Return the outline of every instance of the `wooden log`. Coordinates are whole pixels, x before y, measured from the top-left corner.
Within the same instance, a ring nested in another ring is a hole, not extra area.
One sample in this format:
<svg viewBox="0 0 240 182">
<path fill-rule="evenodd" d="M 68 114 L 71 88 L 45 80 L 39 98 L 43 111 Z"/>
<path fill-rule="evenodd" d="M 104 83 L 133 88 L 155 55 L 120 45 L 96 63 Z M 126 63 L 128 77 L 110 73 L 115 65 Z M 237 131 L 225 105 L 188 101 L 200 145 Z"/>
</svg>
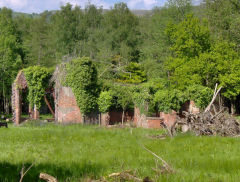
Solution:
<svg viewBox="0 0 240 182">
<path fill-rule="evenodd" d="M 47 105 L 50 111 L 53 116 L 54 119 L 55 115 L 55 114 L 48 100 L 47 99 L 46 95 L 44 95 L 44 98 L 45 102 Z"/>
<path fill-rule="evenodd" d="M 163 164 L 163 165 L 168 172 L 170 173 L 174 172 L 173 168 L 162 158 L 150 150 L 143 146 L 142 145 L 143 148 L 154 156 L 158 159 L 160 159 L 160 160 Z"/>
<path fill-rule="evenodd" d="M 33 167 L 34 163 L 32 163 L 26 171 L 24 171 L 25 169 L 24 164 L 23 166 L 20 173 L 21 176 L 19 182 L 22 182 L 24 177 L 31 168 Z"/>
<path fill-rule="evenodd" d="M 40 173 L 39 178 L 44 180 L 48 182 L 58 182 L 56 178 L 48 174 L 44 173 Z"/>
<path fill-rule="evenodd" d="M 143 180 L 139 178 L 138 178 L 135 176 L 131 174 L 130 173 L 129 169 L 128 171 L 119 172 L 110 174 L 110 175 L 107 176 L 111 178 L 114 177 L 120 177 L 118 178 L 131 181 L 138 182 L 142 182 Z"/>
<path fill-rule="evenodd" d="M 218 94 L 222 88 L 221 86 L 217 91 L 216 87 L 217 89 L 217 85 L 216 83 L 215 90 L 215 91 L 212 99 L 210 103 L 207 107 L 204 112 L 208 112 L 210 109 L 216 98 Z"/>
</svg>

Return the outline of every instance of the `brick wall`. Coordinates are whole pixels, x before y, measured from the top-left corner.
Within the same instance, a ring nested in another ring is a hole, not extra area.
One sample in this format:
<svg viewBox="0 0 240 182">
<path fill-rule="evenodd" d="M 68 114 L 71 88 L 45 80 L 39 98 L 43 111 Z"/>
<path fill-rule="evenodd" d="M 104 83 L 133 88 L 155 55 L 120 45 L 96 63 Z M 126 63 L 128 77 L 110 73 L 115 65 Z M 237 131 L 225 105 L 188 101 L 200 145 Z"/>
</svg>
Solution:
<svg viewBox="0 0 240 182">
<path fill-rule="evenodd" d="M 57 122 L 70 123 L 70 122 L 79 123 L 86 123 L 93 124 L 91 123 L 97 124 L 99 121 L 96 113 L 90 117 L 84 120 L 88 120 L 91 122 L 84 121 L 79 108 L 77 104 L 76 100 L 71 88 L 67 87 L 62 87 L 56 92 L 57 97 L 55 105 L 55 118 Z M 124 122 L 133 121 L 138 127 L 151 128 L 161 128 L 161 122 L 164 122 L 167 126 L 172 126 L 177 119 L 178 115 L 177 112 L 173 111 L 170 113 L 165 113 L 161 112 L 159 117 L 147 117 L 143 114 L 141 114 L 138 108 L 135 108 L 134 111 L 129 111 L 125 112 Z M 101 114 L 101 124 L 104 125 L 122 123 L 122 111 L 111 111 L 106 114 Z M 184 108 L 191 112 L 196 113 L 200 110 L 194 105 L 196 104 L 192 101 L 185 104 Z"/>
<path fill-rule="evenodd" d="M 12 106 L 13 118 L 12 118 L 15 124 L 18 125 L 22 122 L 21 116 L 22 112 L 22 99 L 21 90 L 26 89 L 27 89 L 27 82 L 23 71 L 19 71 L 19 72 L 13 84 L 12 85 L 12 97 L 11 95 Z M 35 107 L 33 111 L 31 110 L 29 110 L 29 115 L 31 119 L 39 119 L 39 112 L 36 107 Z"/>
<path fill-rule="evenodd" d="M 200 112 L 200 109 L 195 105 L 194 101 L 187 101 L 182 107 L 179 114 L 175 111 L 170 112 L 172 113 L 168 113 L 160 112 L 160 117 L 147 117 L 143 114 L 141 114 L 139 108 L 135 108 L 134 111 L 134 118 L 133 120 L 137 127 L 150 128 L 161 128 L 160 122 L 164 122 L 167 126 L 171 127 L 177 120 L 180 115 L 180 117 L 184 117 L 185 116 L 181 115 L 182 111 L 185 111 L 190 112 L 196 114 Z"/>
<path fill-rule="evenodd" d="M 77 105 L 77 103 L 74 95 L 71 88 L 67 87 L 60 87 L 57 91 L 57 97 L 55 100 L 55 118 L 56 122 L 65 123 L 83 123 L 82 118 L 82 116 L 79 108 Z"/>
<path fill-rule="evenodd" d="M 195 114 L 201 113 L 200 112 L 200 110 L 196 105 L 194 101 L 190 101 L 189 108 L 189 112 Z"/>
<path fill-rule="evenodd" d="M 134 120 L 133 118 L 134 123 L 137 127 L 150 128 L 161 128 L 161 126 L 162 118 L 158 117 L 146 117 L 143 113 L 142 115 L 139 109 L 140 108 L 135 107 L 134 110 Z"/>
<path fill-rule="evenodd" d="M 110 119 L 109 113 L 101 113 L 101 124 L 102 126 L 106 126 L 109 125 Z"/>
<path fill-rule="evenodd" d="M 173 112 L 169 113 L 160 112 L 160 118 L 162 118 L 163 122 L 168 126 L 170 127 L 174 124 L 177 119 L 177 112 L 172 110 L 172 111 Z"/>
<path fill-rule="evenodd" d="M 157 129 L 162 128 L 161 123 L 162 122 L 164 121 L 159 117 L 148 117 L 146 118 L 147 122 L 147 128 L 156 128 Z"/>
</svg>

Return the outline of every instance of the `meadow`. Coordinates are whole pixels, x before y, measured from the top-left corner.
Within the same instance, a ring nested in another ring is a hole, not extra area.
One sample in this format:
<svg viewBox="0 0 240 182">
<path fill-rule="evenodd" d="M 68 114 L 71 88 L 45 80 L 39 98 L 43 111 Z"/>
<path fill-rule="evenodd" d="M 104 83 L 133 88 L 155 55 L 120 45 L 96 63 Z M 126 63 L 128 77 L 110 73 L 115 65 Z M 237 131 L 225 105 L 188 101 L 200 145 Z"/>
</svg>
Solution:
<svg viewBox="0 0 240 182">
<path fill-rule="evenodd" d="M 115 172 L 120 172 L 126 170 L 133 170 L 139 178 L 149 177 L 155 181 L 168 181 L 221 182 L 231 182 L 239 181 L 240 177 L 240 163 L 239 146 L 240 138 L 206 137 L 197 137 L 190 134 L 180 134 L 174 138 L 159 139 L 155 139 L 148 137 L 160 134 L 164 131 L 160 130 L 135 128 L 105 128 L 97 126 L 69 125 L 61 125 L 52 123 L 34 122 L 30 122 L 17 127 L 10 123 L 9 128 L 0 128 L 0 182 L 15 182 L 20 180 L 20 174 L 23 164 L 26 168 L 32 164 L 34 164 L 24 178 L 24 182 L 40 181 L 38 177 L 40 172 L 45 172 L 56 177 L 61 182 L 67 181 L 72 182 L 83 181 L 86 179 L 98 179 Z M 175 172 L 171 174 L 156 174 L 153 169 L 156 165 L 156 158 L 144 149 L 144 146 L 163 158 L 174 168 Z"/>
</svg>

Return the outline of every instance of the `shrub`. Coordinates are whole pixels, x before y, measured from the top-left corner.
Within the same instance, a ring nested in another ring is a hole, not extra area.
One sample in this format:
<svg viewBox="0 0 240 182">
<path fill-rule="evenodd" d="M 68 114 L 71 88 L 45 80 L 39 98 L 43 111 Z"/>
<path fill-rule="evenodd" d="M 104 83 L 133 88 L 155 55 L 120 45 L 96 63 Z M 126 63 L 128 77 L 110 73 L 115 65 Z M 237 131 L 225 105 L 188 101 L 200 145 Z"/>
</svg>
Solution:
<svg viewBox="0 0 240 182">
<path fill-rule="evenodd" d="M 154 101 L 155 105 L 159 111 L 164 112 L 171 112 L 171 110 L 173 110 L 178 111 L 181 107 L 182 103 L 186 100 L 185 99 L 183 95 L 179 90 L 175 89 L 171 90 L 160 90 L 155 93 L 154 97 Z"/>
<path fill-rule="evenodd" d="M 102 91 L 100 94 L 99 98 L 98 99 L 98 106 L 99 110 L 101 113 L 105 113 L 108 112 L 109 108 L 112 106 L 112 102 L 113 98 L 112 93 L 109 91 Z"/>
</svg>

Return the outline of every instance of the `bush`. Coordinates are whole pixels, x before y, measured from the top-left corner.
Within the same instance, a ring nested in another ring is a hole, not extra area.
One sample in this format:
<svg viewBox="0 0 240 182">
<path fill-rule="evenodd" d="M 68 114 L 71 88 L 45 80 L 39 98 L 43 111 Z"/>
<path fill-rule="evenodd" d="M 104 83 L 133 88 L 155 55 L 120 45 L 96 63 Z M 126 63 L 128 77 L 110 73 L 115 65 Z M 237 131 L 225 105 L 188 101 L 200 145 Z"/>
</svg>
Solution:
<svg viewBox="0 0 240 182">
<path fill-rule="evenodd" d="M 102 91 L 100 94 L 99 98 L 98 99 L 98 106 L 99 110 L 101 113 L 105 113 L 108 112 L 109 108 L 112 106 L 112 102 L 113 98 L 112 93 L 109 91 Z"/>
<path fill-rule="evenodd" d="M 154 97 L 154 101 L 155 105 L 160 112 L 164 112 L 168 113 L 172 111 L 173 110 L 178 111 L 181 107 L 181 106 L 185 100 L 184 96 L 183 95 L 179 90 L 175 89 L 171 90 L 160 90 L 155 93 Z"/>
</svg>

